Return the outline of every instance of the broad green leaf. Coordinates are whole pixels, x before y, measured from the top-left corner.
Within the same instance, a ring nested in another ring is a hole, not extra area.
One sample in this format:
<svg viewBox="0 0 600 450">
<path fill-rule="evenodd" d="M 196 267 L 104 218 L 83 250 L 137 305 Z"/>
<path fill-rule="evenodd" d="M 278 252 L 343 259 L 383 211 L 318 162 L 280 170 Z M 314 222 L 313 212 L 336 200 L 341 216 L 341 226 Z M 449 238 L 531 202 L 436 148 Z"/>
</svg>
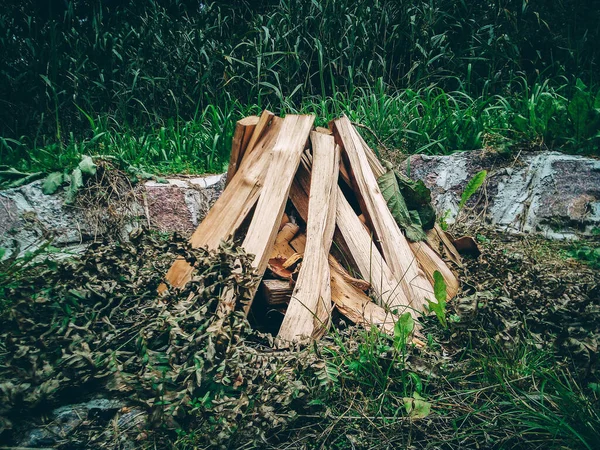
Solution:
<svg viewBox="0 0 600 450">
<path fill-rule="evenodd" d="M 414 181 L 400 175 L 396 172 L 397 181 L 401 192 L 405 200 L 408 209 L 417 211 L 419 216 L 422 227 L 425 230 L 431 229 L 435 224 L 436 214 L 431 202 L 431 192 L 425 185 L 422 180 Z"/>
<path fill-rule="evenodd" d="M 447 328 L 446 309 L 447 288 L 445 281 L 443 277 L 439 271 L 434 271 L 434 295 L 437 301 L 436 302 L 426 299 L 428 303 L 427 307 L 431 311 L 433 311 L 444 328 Z"/>
<path fill-rule="evenodd" d="M 42 186 L 42 192 L 47 195 L 50 195 L 55 193 L 65 181 L 64 173 L 60 172 L 54 172 L 47 176 Z"/>
<path fill-rule="evenodd" d="M 403 196 L 401 194 L 397 179 L 394 171 L 390 170 L 379 177 L 378 182 L 381 192 L 394 218 L 400 227 L 404 229 L 411 225 L 410 215 Z"/>
<path fill-rule="evenodd" d="M 463 207 L 471 197 L 481 186 L 484 182 L 486 178 L 487 174 L 487 170 L 482 170 L 475 175 L 467 184 L 462 194 L 460 203 L 459 204 L 459 210 Z"/>
<path fill-rule="evenodd" d="M 399 317 L 394 327 L 394 346 L 396 350 L 401 351 L 405 347 L 412 332 L 414 328 L 414 320 L 412 316 L 408 311 Z"/>
<path fill-rule="evenodd" d="M 423 399 L 419 394 L 415 392 L 412 397 L 404 397 L 403 400 L 406 411 L 409 416 L 414 419 L 421 419 L 426 417 L 430 414 L 431 410 L 431 404 Z"/>
<path fill-rule="evenodd" d="M 82 174 L 84 174 L 92 176 L 96 174 L 97 166 L 93 161 L 91 157 L 86 155 L 85 154 L 82 158 L 81 162 L 79 163 L 78 167 Z"/>
<path fill-rule="evenodd" d="M 69 204 L 73 203 L 78 191 L 83 185 L 83 179 L 81 169 L 77 168 L 73 170 L 70 176 L 70 184 L 67 193 L 65 201 L 66 204 Z"/>
<path fill-rule="evenodd" d="M 441 273 L 436 270 L 433 275 L 434 281 L 434 294 L 437 301 L 441 304 L 446 302 L 447 296 L 447 287 L 444 279 Z"/>
<path fill-rule="evenodd" d="M 421 223 L 421 219 L 417 211 L 411 210 L 409 213 L 411 224 L 404 229 L 407 239 L 413 242 L 418 242 L 423 241 L 427 239 L 427 234 L 423 231 L 423 227 Z"/>
<path fill-rule="evenodd" d="M 421 217 L 418 210 L 409 210 L 401 186 L 404 186 L 404 190 L 411 199 L 412 203 L 423 210 L 424 217 L 428 217 L 429 212 L 425 212 L 426 207 L 421 203 L 425 197 L 419 185 L 402 179 L 393 170 L 389 170 L 378 179 L 378 183 L 382 194 L 394 219 L 401 229 L 405 232 L 408 239 L 414 242 L 421 241 L 426 239 L 426 235 L 423 230 Z M 435 223 L 435 214 L 433 211 L 433 223 Z"/>
</svg>

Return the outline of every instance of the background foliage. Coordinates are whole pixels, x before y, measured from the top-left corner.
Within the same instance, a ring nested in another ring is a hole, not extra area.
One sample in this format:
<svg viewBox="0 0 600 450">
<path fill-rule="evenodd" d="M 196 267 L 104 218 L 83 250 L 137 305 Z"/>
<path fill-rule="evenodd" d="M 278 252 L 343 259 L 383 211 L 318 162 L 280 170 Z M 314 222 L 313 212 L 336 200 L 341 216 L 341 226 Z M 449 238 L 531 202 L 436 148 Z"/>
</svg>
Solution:
<svg viewBox="0 0 600 450">
<path fill-rule="evenodd" d="M 59 166 L 71 163 L 82 152 L 117 152 L 133 161 L 152 165 L 163 171 L 220 169 L 226 163 L 233 119 L 267 107 L 279 112 L 318 110 L 324 116 L 347 112 L 363 120 L 372 117 L 370 126 L 393 146 L 405 151 L 447 152 L 482 147 L 486 134 L 499 135 L 501 141 L 537 140 L 572 151 L 597 151 L 600 99 L 596 93 L 600 1 L 485 0 L 381 0 L 370 2 L 343 0 L 228 2 L 205 3 L 191 0 L 54 0 L 46 2 L 8 0 L 0 13 L 0 153 L 2 159 L 25 168 Z"/>
</svg>

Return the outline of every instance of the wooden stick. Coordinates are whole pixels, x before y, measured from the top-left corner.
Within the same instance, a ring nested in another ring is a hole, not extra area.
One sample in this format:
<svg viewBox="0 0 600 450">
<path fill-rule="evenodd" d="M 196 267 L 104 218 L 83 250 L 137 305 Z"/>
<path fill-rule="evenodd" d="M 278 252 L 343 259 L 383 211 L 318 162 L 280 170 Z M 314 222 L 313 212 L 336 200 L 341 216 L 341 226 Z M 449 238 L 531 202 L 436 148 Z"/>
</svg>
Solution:
<svg viewBox="0 0 600 450">
<path fill-rule="evenodd" d="M 355 189 L 359 195 L 362 210 L 381 244 L 382 254 L 395 276 L 400 282 L 403 290 L 410 301 L 410 306 L 420 312 L 427 303 L 426 298 L 433 298 L 433 286 L 421 269 L 406 239 L 399 228 L 387 206 L 387 204 L 380 191 L 374 174 L 370 167 L 369 161 L 362 144 L 360 137 L 346 116 L 334 122 L 335 126 L 334 132 L 342 143 L 350 164 L 351 176 Z"/>
<path fill-rule="evenodd" d="M 408 242 L 411 250 L 416 257 L 421 267 L 425 273 L 429 281 L 433 284 L 433 275 L 435 271 L 439 271 L 445 280 L 447 288 L 447 298 L 451 299 L 457 294 L 460 287 L 458 279 L 429 243 L 423 242 Z M 376 178 L 378 178 L 385 173 L 385 169 L 373 151 L 366 143 L 360 134 L 356 132 L 365 152 L 371 168 Z M 444 240 L 442 240 L 444 246 L 451 257 L 458 253 L 452 244 L 443 234 Z M 436 224 L 433 228 L 440 226 Z"/>
<path fill-rule="evenodd" d="M 269 158 L 267 174 L 264 181 L 264 187 L 261 193 L 251 222 L 242 246 L 248 253 L 256 255 L 252 265 L 258 275 L 262 277 L 267 265 L 282 217 L 292 181 L 299 164 L 302 152 L 305 147 L 315 116 L 308 116 L 288 115 L 283 120 L 277 140 Z M 229 288 L 222 294 L 217 313 L 220 319 L 215 321 L 211 327 L 211 331 L 220 331 L 222 320 L 235 309 L 235 294 L 233 289 Z M 248 302 L 244 305 L 244 312 L 248 315 L 258 283 L 250 287 Z M 252 153 L 244 158 L 243 166 L 247 159 L 251 159 Z"/>
<path fill-rule="evenodd" d="M 398 281 L 374 244 L 371 236 L 350 205 L 338 186 L 336 209 L 336 224 L 340 233 L 336 233 L 336 238 L 340 237 L 344 241 L 339 243 L 340 248 L 347 248 L 361 275 L 371 285 L 380 305 L 388 307 L 401 313 L 410 311 L 415 319 L 421 313 L 409 307 L 409 301 Z M 291 190 L 290 197 L 300 216 L 305 220 L 307 215 L 307 192 L 310 192 L 310 176 L 306 167 L 302 165 L 297 172 L 295 180 Z M 301 233 L 293 240 L 302 239 Z"/>
<path fill-rule="evenodd" d="M 221 241 L 227 239 L 235 233 L 256 203 L 264 183 L 270 158 L 270 154 L 276 143 L 281 131 L 283 120 L 278 118 L 273 118 L 270 123 L 269 130 L 258 143 L 254 152 L 250 155 L 246 155 L 230 184 L 211 208 L 190 239 L 193 248 L 206 247 L 210 249 L 217 249 Z M 167 273 L 166 278 L 169 284 L 175 288 L 183 287 L 191 278 L 194 269 L 183 259 L 177 259 Z M 159 293 L 166 291 L 167 287 L 164 283 L 159 288 Z M 268 116 L 273 113 L 264 112 L 262 116 Z"/>
<path fill-rule="evenodd" d="M 389 335 L 394 333 L 394 325 L 397 320 L 397 317 L 376 304 L 361 290 L 348 281 L 351 277 L 336 259 L 329 255 L 330 268 L 332 300 L 338 310 L 346 317 L 354 323 L 370 328 L 372 326 L 376 326 Z M 306 235 L 300 232 L 290 243 L 293 250 L 300 253 L 304 252 L 306 243 Z"/>
<path fill-rule="evenodd" d="M 249 116 L 237 121 L 232 142 L 232 146 L 229 164 L 226 179 L 225 186 L 227 186 L 237 171 L 244 155 L 248 144 L 259 121 L 259 116 Z"/>
<path fill-rule="evenodd" d="M 313 338 L 319 338 L 324 334 L 331 321 L 331 297 L 330 274 L 328 259 L 335 228 L 335 208 L 340 152 L 332 136 L 312 131 L 311 138 L 313 154 L 312 190 L 309 198 L 307 224 L 307 243 L 303 261 L 289 306 L 277 337 L 284 342 L 305 342 Z"/>
</svg>

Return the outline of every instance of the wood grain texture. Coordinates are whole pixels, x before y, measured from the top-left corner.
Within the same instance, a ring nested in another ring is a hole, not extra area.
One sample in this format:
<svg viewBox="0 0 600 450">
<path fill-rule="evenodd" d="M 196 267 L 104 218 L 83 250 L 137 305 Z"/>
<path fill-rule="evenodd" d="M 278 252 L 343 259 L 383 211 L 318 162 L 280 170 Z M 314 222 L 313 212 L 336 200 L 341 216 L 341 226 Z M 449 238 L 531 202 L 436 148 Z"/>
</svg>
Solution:
<svg viewBox="0 0 600 450">
<path fill-rule="evenodd" d="M 217 249 L 221 241 L 227 239 L 235 233 L 257 202 L 266 177 L 271 152 L 275 146 L 281 131 L 283 120 L 276 117 L 270 120 L 268 133 L 263 133 L 263 137 L 256 145 L 255 151 L 250 155 L 246 154 L 238 170 L 232 179 L 229 185 L 211 208 L 204 219 L 199 225 L 191 237 L 190 242 L 193 248 L 205 247 L 209 249 Z M 177 288 L 184 286 L 191 278 L 194 269 L 183 259 L 177 259 L 166 274 L 166 279 L 170 286 Z"/>
<path fill-rule="evenodd" d="M 259 121 L 259 116 L 249 116 L 237 121 L 232 141 L 232 145 L 229 164 L 226 179 L 225 186 L 227 186 L 237 171 L 240 164 L 245 153 L 246 148 Z"/>
<path fill-rule="evenodd" d="M 274 279 L 268 280 L 264 279 L 260 285 L 258 295 L 262 296 L 267 304 L 271 306 L 276 305 L 284 305 L 288 303 L 292 295 L 293 289 L 288 281 Z"/>
<path fill-rule="evenodd" d="M 285 342 L 305 342 L 313 338 L 319 338 L 324 334 L 330 322 L 332 305 L 331 300 L 330 272 L 328 258 L 335 228 L 335 207 L 340 154 L 333 137 L 322 133 L 312 132 L 311 137 L 313 152 L 313 162 L 311 184 L 311 191 L 308 204 L 307 231 L 307 242 L 303 260 L 289 305 L 278 335 L 279 340 Z"/>
<path fill-rule="evenodd" d="M 369 161 L 360 137 L 347 118 L 344 117 L 333 122 L 335 126 L 334 132 L 342 144 L 349 162 L 352 182 L 356 192 L 358 193 L 362 211 L 375 234 L 381 246 L 383 256 L 402 288 L 412 307 L 418 312 L 423 311 L 427 302 L 426 298 L 433 298 L 433 286 L 421 269 L 406 239 L 399 228 L 387 206 L 386 202 L 379 189 L 376 178 L 370 167 Z"/>
<path fill-rule="evenodd" d="M 351 257 L 361 275 L 371 286 L 378 300 L 378 304 L 396 310 L 400 313 L 410 311 L 414 317 L 418 317 L 419 313 L 409 307 L 409 300 L 397 279 L 385 261 L 364 224 L 356 214 L 342 192 L 339 186 L 336 201 L 336 224 L 339 231 L 336 235 L 336 242 L 340 248 L 344 248 Z M 306 221 L 308 200 L 307 192 L 310 192 L 310 175 L 305 165 L 300 165 L 290 193 L 290 197 L 301 218 Z M 296 239 L 302 239 L 302 235 L 298 235 Z"/>
<path fill-rule="evenodd" d="M 382 331 L 389 334 L 393 334 L 394 327 L 397 317 L 372 301 L 361 289 L 354 285 L 349 280 L 353 278 L 333 256 L 329 255 L 331 282 L 331 287 L 332 301 L 337 309 L 346 317 L 354 323 L 370 328 L 374 326 L 378 327 Z M 290 243 L 294 251 L 302 253 L 305 249 L 306 245 L 306 235 L 300 232 Z"/>
<path fill-rule="evenodd" d="M 440 272 L 446 282 L 448 299 L 452 298 L 457 294 L 460 287 L 458 279 L 429 242 L 413 242 L 407 241 L 421 268 L 425 273 L 430 283 L 433 283 L 433 275 L 436 270 Z M 356 133 L 362 145 L 372 170 L 376 178 L 378 178 L 385 173 L 385 169 L 371 148 L 366 143 L 360 134 Z M 443 243 L 449 255 L 453 256 L 458 253 L 450 241 L 446 238 Z M 439 228 L 437 222 L 433 229 Z"/>
</svg>

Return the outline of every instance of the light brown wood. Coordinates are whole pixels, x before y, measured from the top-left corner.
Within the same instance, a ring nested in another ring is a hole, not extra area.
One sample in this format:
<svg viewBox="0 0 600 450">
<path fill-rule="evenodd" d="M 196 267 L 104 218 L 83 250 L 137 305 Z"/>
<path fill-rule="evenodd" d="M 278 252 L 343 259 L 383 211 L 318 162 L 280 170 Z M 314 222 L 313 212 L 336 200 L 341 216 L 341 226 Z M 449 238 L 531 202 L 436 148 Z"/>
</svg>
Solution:
<svg viewBox="0 0 600 450">
<path fill-rule="evenodd" d="M 275 117 L 273 113 L 267 110 L 264 110 L 261 115 L 249 140 L 246 146 L 244 154 L 242 155 L 241 162 L 248 155 L 252 153 L 258 143 L 264 136 L 264 135 L 270 127 L 272 121 Z"/>
<path fill-rule="evenodd" d="M 263 297 L 268 305 L 280 305 L 287 304 L 291 297 L 293 289 L 288 281 L 272 279 L 272 280 L 263 279 L 259 288 L 258 296 L 259 295 Z"/>
<path fill-rule="evenodd" d="M 429 243 L 417 242 L 412 242 L 408 241 L 410 248 L 415 255 L 418 261 L 420 266 L 425 273 L 429 281 L 433 284 L 433 275 L 436 270 L 440 272 L 446 282 L 448 299 L 453 298 L 458 292 L 460 286 L 457 278 L 440 256 Z M 366 143 L 360 134 L 356 133 L 362 145 L 368 160 L 370 166 L 376 178 L 378 178 L 385 173 L 385 169 L 373 151 Z M 443 242 L 444 246 L 447 250 L 449 255 L 458 254 L 450 241 L 446 238 Z M 436 224 L 433 229 L 440 226 Z"/>
<path fill-rule="evenodd" d="M 386 333 L 393 334 L 394 327 L 397 317 L 376 304 L 358 287 L 348 280 L 354 279 L 333 256 L 329 255 L 332 300 L 336 307 L 342 314 L 353 322 L 366 327 L 376 326 Z M 290 243 L 294 251 L 300 252 L 304 252 L 306 243 L 306 235 L 300 232 Z"/>
<path fill-rule="evenodd" d="M 311 137 L 313 152 L 313 163 L 311 181 L 311 192 L 309 198 L 307 224 L 307 241 L 303 260 L 289 305 L 278 335 L 279 340 L 283 342 L 305 342 L 313 338 L 319 338 L 324 334 L 331 320 L 332 303 L 328 257 L 332 242 L 335 228 L 335 208 L 340 152 L 334 141 L 333 137 L 322 133 L 312 132 Z"/>
<path fill-rule="evenodd" d="M 331 286 L 332 298 L 337 309 L 346 317 L 355 323 L 369 328 L 373 326 L 379 327 L 382 332 L 393 335 L 394 331 L 394 327 L 397 317 L 372 302 L 370 298 L 362 291 L 348 283 L 343 282 L 344 278 L 339 276 L 333 275 L 331 281 Z"/>
<path fill-rule="evenodd" d="M 286 223 L 279 232 L 275 240 L 271 254 L 271 258 L 281 258 L 286 259 L 293 255 L 295 252 L 290 246 L 290 241 L 298 234 L 299 230 L 299 226 L 295 224 L 291 223 Z"/>
<path fill-rule="evenodd" d="M 280 136 L 283 119 L 273 118 L 270 122 L 269 130 L 257 144 L 254 153 L 245 156 L 238 170 L 225 190 L 209 211 L 206 217 L 199 225 L 191 237 L 190 242 L 193 248 L 205 247 L 209 249 L 217 249 L 221 241 L 227 239 L 235 233 L 256 203 L 264 183 L 270 158 L 270 154 Z M 183 259 L 177 259 L 166 274 L 166 279 L 169 285 L 175 288 L 183 287 L 191 278 L 194 269 Z M 159 287 L 159 292 L 166 290 L 166 285 Z"/>
<path fill-rule="evenodd" d="M 360 274 L 371 286 L 380 305 L 388 307 L 393 310 L 397 310 L 400 315 L 409 310 L 415 319 L 421 313 L 409 307 L 409 301 L 398 280 L 394 275 L 385 261 L 364 224 L 360 220 L 338 187 L 336 203 L 336 224 L 340 234 L 336 233 L 336 239 L 341 238 L 343 242 L 338 242 L 340 248 L 345 248 L 347 253 L 351 256 Z M 307 192 L 310 192 L 310 177 L 306 166 L 302 165 L 298 170 L 289 196 L 302 219 L 306 221 L 307 213 Z M 293 247 L 298 245 L 297 239 L 302 241 L 303 237 L 300 233 L 292 242 Z"/>
<path fill-rule="evenodd" d="M 249 116 L 237 121 L 232 141 L 232 145 L 229 164 L 226 179 L 225 186 L 227 186 L 235 174 L 241 162 L 247 146 L 259 120 L 259 116 Z"/>
<path fill-rule="evenodd" d="M 433 286 L 421 269 L 407 241 L 392 216 L 380 191 L 374 174 L 370 167 L 369 161 L 360 137 L 347 118 L 343 117 L 334 122 L 335 126 L 334 134 L 337 134 L 344 147 L 344 151 L 349 161 L 352 181 L 361 203 L 361 208 L 371 226 L 381 246 L 383 256 L 402 288 L 410 302 L 410 306 L 417 311 L 423 311 L 428 298 L 433 298 Z"/>
<path fill-rule="evenodd" d="M 314 116 L 288 115 L 283 119 L 277 140 L 272 150 L 268 163 L 268 170 L 264 182 L 264 188 L 261 193 L 253 217 L 242 245 L 247 252 L 256 256 L 252 264 L 258 276 L 262 278 L 268 264 L 277 235 L 294 175 L 297 169 L 314 120 Z M 235 310 L 236 300 L 234 289 L 228 288 L 221 295 L 216 313 L 216 318 L 207 330 L 218 335 L 223 335 L 223 325 L 227 317 Z M 259 285 L 258 280 L 254 286 L 249 286 L 247 298 L 243 306 L 244 314 L 248 314 Z M 257 150 L 244 158 L 242 166 L 248 161 Z"/>
</svg>

